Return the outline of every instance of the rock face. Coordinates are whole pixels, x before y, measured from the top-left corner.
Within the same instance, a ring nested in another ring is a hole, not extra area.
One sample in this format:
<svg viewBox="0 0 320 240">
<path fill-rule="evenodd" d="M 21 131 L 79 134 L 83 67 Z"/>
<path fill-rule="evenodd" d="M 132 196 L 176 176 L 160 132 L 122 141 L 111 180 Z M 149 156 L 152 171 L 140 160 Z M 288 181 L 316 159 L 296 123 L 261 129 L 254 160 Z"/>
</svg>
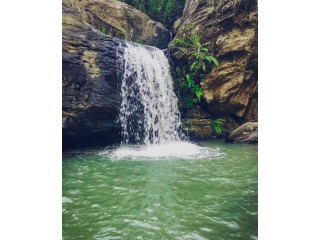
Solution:
<svg viewBox="0 0 320 240">
<path fill-rule="evenodd" d="M 210 53 L 218 59 L 220 66 L 212 69 L 200 83 L 203 91 L 203 96 L 204 100 L 200 103 L 212 116 L 219 117 L 231 116 L 246 121 L 258 121 L 258 71 L 257 30 L 257 0 L 188 0 L 186 4 L 182 18 L 175 23 L 176 37 L 181 38 L 186 31 L 184 26 L 194 23 L 194 29 L 202 34 L 202 43 L 209 42 L 208 48 Z M 184 61 L 188 58 L 188 51 L 180 47 L 171 47 L 171 55 L 173 62 L 178 64 Z"/>
<path fill-rule="evenodd" d="M 188 135 L 191 140 L 202 140 L 211 139 L 213 136 L 214 132 L 209 114 L 204 111 L 203 109 L 198 106 L 198 107 L 195 108 L 188 112 L 187 116 L 183 120 L 183 126 L 186 131 L 187 131 Z"/>
<path fill-rule="evenodd" d="M 232 132 L 231 133 L 228 138 L 228 141 L 237 142 L 253 143 L 257 143 L 258 141 L 258 122 L 247 122 L 236 129 Z"/>
<path fill-rule="evenodd" d="M 162 49 L 167 47 L 170 40 L 170 33 L 161 23 L 153 21 L 145 14 L 136 9 L 131 6 L 116 0 L 63 0 L 64 7 L 74 8 L 78 12 L 78 16 L 84 21 L 90 24 L 99 30 L 104 32 L 108 36 L 130 41 L 137 41 L 144 44 L 158 47 Z"/>
<path fill-rule="evenodd" d="M 231 132 L 240 126 L 233 118 L 229 117 L 225 117 L 223 124 L 221 127 L 221 133 L 216 133 L 213 127 L 212 120 L 210 117 L 210 115 L 199 106 L 198 106 L 187 112 L 186 116 L 183 120 L 183 128 L 187 131 L 188 135 L 191 140 L 207 140 L 219 138 L 223 137 L 227 137 Z"/>
<path fill-rule="evenodd" d="M 63 94 L 62 98 L 63 122 L 63 148 L 76 147 L 91 146 L 99 144 L 115 143 L 120 141 L 120 126 L 115 121 L 119 111 L 119 107 L 121 103 L 121 81 L 122 77 L 118 74 L 116 61 L 117 57 L 121 52 L 117 52 L 117 48 L 123 41 L 108 37 L 88 24 L 81 20 L 78 10 L 63 5 L 63 17 L 62 60 Z"/>
</svg>

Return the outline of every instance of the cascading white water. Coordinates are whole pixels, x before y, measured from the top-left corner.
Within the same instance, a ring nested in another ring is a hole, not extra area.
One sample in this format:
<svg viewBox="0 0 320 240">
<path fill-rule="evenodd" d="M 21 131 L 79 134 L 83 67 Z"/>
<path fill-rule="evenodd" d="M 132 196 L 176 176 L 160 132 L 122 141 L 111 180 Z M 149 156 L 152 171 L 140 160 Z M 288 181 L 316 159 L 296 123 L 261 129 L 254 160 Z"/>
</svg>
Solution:
<svg viewBox="0 0 320 240">
<path fill-rule="evenodd" d="M 123 143 L 135 142 L 136 143 L 142 143 L 146 145 L 155 144 L 163 144 L 180 141 L 183 137 L 181 130 L 181 125 L 180 116 L 177 103 L 178 101 L 173 90 L 173 82 L 170 73 L 170 69 L 168 60 L 163 51 L 154 47 L 147 47 L 136 44 L 126 43 L 123 56 L 124 62 L 124 71 L 122 85 L 122 100 L 119 118 L 121 124 L 122 130 Z"/>
<path fill-rule="evenodd" d="M 169 159 L 173 158 L 186 159 L 196 159 L 205 158 L 209 156 L 216 157 L 221 155 L 219 149 L 206 148 L 186 141 L 185 137 L 181 130 L 181 125 L 180 114 L 178 108 L 178 101 L 173 90 L 173 82 L 170 73 L 169 63 L 163 51 L 155 47 L 143 46 L 136 44 L 126 42 L 126 47 L 120 46 L 123 57 L 118 56 L 119 64 L 119 68 L 123 69 L 123 77 L 121 91 L 122 100 L 119 117 L 122 129 L 122 143 L 120 147 L 107 149 L 99 155 L 108 154 L 113 160 L 128 159 L 134 160 L 155 159 Z M 137 145 L 131 145 L 127 143 L 134 143 Z"/>
</svg>

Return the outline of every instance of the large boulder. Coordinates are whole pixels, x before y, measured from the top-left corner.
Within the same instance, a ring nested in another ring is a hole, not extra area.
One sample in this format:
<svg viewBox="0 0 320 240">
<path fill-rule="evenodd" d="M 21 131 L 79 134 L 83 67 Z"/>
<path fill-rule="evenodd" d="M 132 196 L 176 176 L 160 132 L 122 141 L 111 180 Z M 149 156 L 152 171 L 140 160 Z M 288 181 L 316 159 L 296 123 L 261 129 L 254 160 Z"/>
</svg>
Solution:
<svg viewBox="0 0 320 240">
<path fill-rule="evenodd" d="M 194 24 L 194 29 L 202 35 L 202 43 L 209 42 L 208 48 L 210 53 L 217 58 L 220 64 L 219 67 L 213 67 L 212 69 L 200 83 L 203 91 L 203 98 L 202 105 L 210 114 L 217 117 L 232 116 L 247 121 L 258 121 L 258 54 L 257 47 L 258 43 L 257 24 L 257 0 L 187 0 L 182 18 L 175 24 L 176 34 L 176 38 L 181 38 L 185 34 L 187 30 L 186 26 Z M 171 58 L 175 65 L 185 64 L 188 60 L 191 51 L 188 51 L 184 48 L 171 46 Z"/>
<path fill-rule="evenodd" d="M 99 30 L 104 32 L 107 36 L 114 37 L 128 41 L 138 42 L 157 47 L 162 49 L 167 48 L 170 37 L 170 31 L 165 28 L 161 23 L 153 21 L 150 17 L 129 5 L 116 0 L 63 0 L 63 5 L 74 8 L 78 13 L 82 20 L 90 24 Z"/>
<path fill-rule="evenodd" d="M 93 146 L 99 144 L 111 144 L 120 141 L 120 127 L 116 120 L 121 102 L 121 68 L 117 67 L 117 55 L 122 55 L 121 50 L 118 46 L 126 43 L 117 39 L 108 37 L 100 31 L 96 30 L 93 26 L 83 21 L 78 10 L 63 5 L 62 28 L 62 78 L 63 89 L 62 104 L 63 116 L 62 120 L 63 148 L 72 147 Z"/>
<path fill-rule="evenodd" d="M 247 122 L 236 129 L 230 133 L 227 140 L 233 142 L 255 143 L 259 142 L 258 141 L 258 122 Z"/>
</svg>

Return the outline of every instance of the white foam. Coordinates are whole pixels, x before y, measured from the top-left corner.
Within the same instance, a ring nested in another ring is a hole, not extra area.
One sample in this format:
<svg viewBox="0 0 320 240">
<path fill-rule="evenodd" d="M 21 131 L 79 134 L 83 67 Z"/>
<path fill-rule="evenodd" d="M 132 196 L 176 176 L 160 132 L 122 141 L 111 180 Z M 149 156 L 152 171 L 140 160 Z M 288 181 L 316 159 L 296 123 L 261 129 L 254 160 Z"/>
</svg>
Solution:
<svg viewBox="0 0 320 240">
<path fill-rule="evenodd" d="M 204 147 L 188 142 L 179 141 L 171 143 L 148 145 L 123 145 L 116 149 L 112 150 L 108 150 L 100 153 L 100 155 L 109 155 L 112 160 L 130 159 L 135 160 L 156 160 L 176 158 L 181 159 L 200 159 L 208 157 L 216 157 L 222 155 L 219 148 L 210 148 Z"/>
<path fill-rule="evenodd" d="M 67 197 L 62 197 L 62 202 L 65 203 L 72 203 L 73 201 L 73 200 Z"/>
</svg>

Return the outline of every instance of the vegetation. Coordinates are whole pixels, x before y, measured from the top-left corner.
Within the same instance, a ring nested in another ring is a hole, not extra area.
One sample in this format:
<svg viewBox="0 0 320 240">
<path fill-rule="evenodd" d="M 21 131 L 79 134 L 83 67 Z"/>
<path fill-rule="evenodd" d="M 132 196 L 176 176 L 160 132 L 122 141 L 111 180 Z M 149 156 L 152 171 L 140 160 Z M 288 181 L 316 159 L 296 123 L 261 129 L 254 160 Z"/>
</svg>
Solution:
<svg viewBox="0 0 320 240">
<path fill-rule="evenodd" d="M 125 12 L 126 21 L 133 27 L 135 27 L 135 16 L 126 9 L 128 8 L 123 7 L 123 8 Z"/>
<path fill-rule="evenodd" d="M 123 40 L 128 41 L 129 39 L 127 34 L 125 30 L 123 29 L 121 29 L 122 37 Z"/>
<path fill-rule="evenodd" d="M 201 35 L 194 30 L 194 24 L 189 25 L 183 25 L 182 28 L 184 31 L 182 38 L 175 38 L 172 45 L 179 47 L 187 48 L 189 53 L 188 65 L 181 68 L 177 67 L 175 73 L 175 78 L 178 84 L 177 89 L 178 90 L 177 94 L 180 100 L 186 104 L 186 106 L 190 108 L 199 103 L 203 92 L 201 88 L 197 83 L 200 83 L 205 76 L 208 70 L 208 67 L 212 66 L 212 62 L 217 66 L 219 66 L 218 60 L 209 54 L 209 50 L 206 46 L 210 44 L 208 42 L 203 44 L 201 42 Z"/>
<path fill-rule="evenodd" d="M 208 48 L 204 47 L 205 46 L 209 44 L 208 42 L 203 44 L 201 44 L 201 35 L 197 34 L 199 33 L 194 33 L 190 39 L 190 40 L 192 43 L 192 45 L 191 45 L 193 49 L 192 54 L 189 58 L 195 60 L 192 64 L 190 68 L 191 71 L 195 70 L 196 71 L 200 69 L 201 67 L 204 72 L 206 69 L 205 60 L 209 62 L 209 63 L 213 62 L 217 66 L 219 66 L 217 59 L 212 56 L 208 54 Z"/>
<path fill-rule="evenodd" d="M 182 15 L 186 0 L 118 0 L 132 6 L 141 11 L 145 13 L 152 19 L 155 21 L 161 22 L 166 28 L 170 29 L 175 21 L 182 16 Z"/>
<path fill-rule="evenodd" d="M 212 124 L 214 129 L 216 132 L 216 133 L 220 134 L 221 132 L 221 126 L 225 120 L 223 119 L 214 119 L 216 120 L 212 120 Z"/>
</svg>

